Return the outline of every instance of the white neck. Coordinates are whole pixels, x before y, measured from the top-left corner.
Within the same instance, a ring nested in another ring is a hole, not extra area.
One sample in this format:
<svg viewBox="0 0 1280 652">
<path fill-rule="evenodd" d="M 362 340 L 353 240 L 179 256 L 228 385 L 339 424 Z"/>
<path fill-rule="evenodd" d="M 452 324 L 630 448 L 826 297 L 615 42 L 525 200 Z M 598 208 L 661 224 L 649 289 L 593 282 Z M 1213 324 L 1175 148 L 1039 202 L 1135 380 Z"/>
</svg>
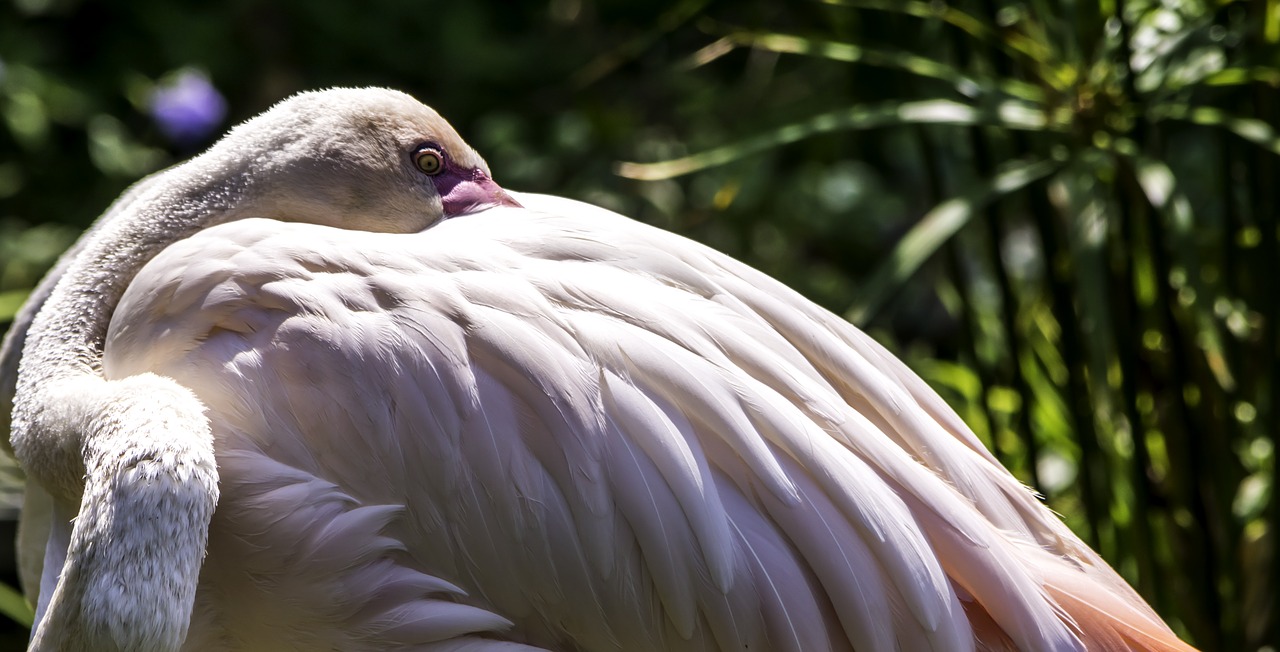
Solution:
<svg viewBox="0 0 1280 652">
<path fill-rule="evenodd" d="M 230 174 L 213 157 L 203 157 L 166 173 L 120 213 L 93 231 L 30 325 L 19 369 L 11 436 L 13 448 L 28 475 L 51 493 L 60 510 L 76 514 L 54 595 L 42 597 L 43 617 L 33 631 L 31 650 L 177 650 L 184 640 L 207 538 L 208 525 L 217 501 L 217 473 L 208 421 L 196 396 L 170 379 L 147 374 L 108 381 L 101 374 L 102 347 L 111 316 L 123 292 L 140 268 L 164 247 L 210 225 L 239 217 L 232 209 L 243 202 L 245 174 Z M 51 550 L 46 560 L 56 564 L 59 550 Z"/>
<path fill-rule="evenodd" d="M 84 484 L 83 437 L 100 407 L 58 389 L 59 382 L 86 376 L 101 378 L 102 345 L 114 310 L 126 287 L 143 265 L 166 246 L 211 225 L 239 217 L 234 208 L 242 203 L 246 184 L 238 181 L 249 176 L 225 169 L 220 160 L 207 155 L 164 173 L 118 214 L 99 224 L 80 246 L 80 252 L 70 264 L 31 323 L 22 353 L 13 413 L 11 443 L 24 468 L 57 499 L 77 500 Z"/>
</svg>

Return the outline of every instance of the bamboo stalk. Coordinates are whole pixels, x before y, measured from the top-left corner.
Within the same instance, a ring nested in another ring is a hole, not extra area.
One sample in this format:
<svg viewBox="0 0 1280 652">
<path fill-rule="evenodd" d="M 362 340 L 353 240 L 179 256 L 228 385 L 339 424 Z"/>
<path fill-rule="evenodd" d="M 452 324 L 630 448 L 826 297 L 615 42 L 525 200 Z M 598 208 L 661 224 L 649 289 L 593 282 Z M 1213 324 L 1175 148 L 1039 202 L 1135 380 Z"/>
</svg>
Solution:
<svg viewBox="0 0 1280 652">
<path fill-rule="evenodd" d="M 1188 549 L 1181 568 L 1193 585 L 1184 596 L 1196 606 L 1184 611 L 1188 626 L 1198 625 L 1195 638 L 1208 649 L 1224 649 L 1223 614 L 1219 586 L 1222 551 L 1212 535 L 1215 528 L 1213 501 L 1214 483 L 1205 481 L 1212 473 L 1203 444 L 1205 425 L 1188 404 L 1186 393 L 1189 387 L 1196 387 L 1188 360 L 1202 357 L 1184 334 L 1175 311 L 1176 299 L 1170 285 L 1173 266 L 1166 248 L 1170 244 L 1156 210 L 1149 210 L 1148 199 L 1139 186 L 1135 171 L 1124 159 L 1118 159 L 1122 181 L 1119 186 L 1122 220 L 1132 225 L 1135 233 L 1134 247 L 1146 240 L 1154 271 L 1156 295 L 1150 322 L 1168 345 L 1167 374 L 1173 386 L 1152 387 L 1152 392 L 1165 398 L 1159 403 L 1170 406 L 1161 425 L 1170 461 L 1169 477 L 1173 479 L 1178 504 L 1174 505 L 1172 523 L 1178 524 L 1178 508 L 1186 509 L 1191 518 L 1191 525 L 1177 528 Z M 1136 72 L 1130 68 L 1132 29 L 1125 16 L 1125 0 L 1114 0 L 1119 29 L 1118 63 L 1125 72 L 1123 79 L 1125 94 L 1130 101 L 1141 102 L 1142 98 L 1136 88 Z M 1143 115 L 1138 114 L 1129 133 L 1142 152 L 1148 144 L 1159 145 Z"/>
<path fill-rule="evenodd" d="M 1081 450 L 1081 456 L 1078 472 L 1081 499 L 1088 525 L 1085 539 L 1094 549 L 1099 549 L 1103 531 L 1111 526 L 1108 506 L 1110 502 L 1109 491 L 1101 487 L 1099 473 L 1095 465 L 1100 456 L 1097 427 L 1087 379 L 1086 356 L 1081 342 L 1080 321 L 1073 299 L 1075 292 L 1071 278 L 1056 263 L 1070 253 L 1064 244 L 1051 217 L 1053 209 L 1043 188 L 1036 188 L 1029 192 L 1030 208 L 1043 249 L 1047 268 L 1046 276 L 1050 291 L 1050 311 L 1060 326 L 1063 357 L 1068 367 L 1067 403 L 1073 416 L 1073 424 Z"/>
<path fill-rule="evenodd" d="M 1119 238 L 1110 238 L 1109 243 L 1117 255 L 1110 256 L 1109 272 L 1115 281 L 1112 285 L 1117 291 L 1101 290 L 1108 295 L 1116 321 L 1113 325 L 1112 340 L 1120 369 L 1120 391 L 1124 414 L 1130 425 L 1133 452 L 1128 466 L 1129 477 L 1136 504 L 1131 511 L 1132 551 L 1138 565 L 1139 587 L 1144 596 L 1154 600 L 1162 612 L 1167 613 L 1172 606 L 1171 596 L 1164 590 L 1164 582 L 1156 561 L 1149 519 L 1156 513 L 1155 497 L 1150 476 L 1151 463 L 1146 424 L 1138 409 L 1139 355 L 1143 330 L 1142 309 L 1138 302 L 1139 272 L 1125 247 L 1127 243 L 1137 247 L 1131 219 L 1118 219 Z M 1120 324 L 1129 325 L 1121 329 Z"/>
<path fill-rule="evenodd" d="M 1260 293 L 1259 308 L 1263 317 L 1261 338 L 1262 359 L 1268 361 L 1266 376 L 1267 391 L 1260 410 L 1264 417 L 1273 449 L 1272 488 L 1267 511 L 1267 530 L 1271 546 L 1269 585 L 1272 593 L 1280 589 L 1280 491 L 1275 490 L 1280 484 L 1280 416 L 1280 304 L 1274 286 L 1270 285 L 1280 274 L 1280 246 L 1277 242 L 1276 199 L 1274 158 L 1255 149 L 1250 186 L 1255 197 L 1255 215 L 1262 234 L 1260 245 L 1262 287 Z M 1273 599 L 1265 643 L 1280 649 L 1280 599 Z M 1255 115 L 1273 115 L 1274 105 L 1270 94 L 1260 91 L 1255 93 Z"/>
<path fill-rule="evenodd" d="M 979 400 L 982 413 L 988 425 L 988 434 L 992 451 L 1006 468 L 1014 469 L 1018 464 L 1000 444 L 999 439 L 1000 425 L 991 409 L 990 400 L 990 391 L 995 382 L 990 365 L 985 363 L 978 351 L 977 342 L 980 336 L 980 315 L 976 309 L 970 288 L 970 277 L 964 270 L 960 260 L 958 238 L 953 238 L 944 251 L 945 261 L 951 277 L 955 279 L 955 284 L 964 311 L 959 320 L 960 338 L 963 343 L 963 353 L 971 362 L 979 381 Z"/>
<path fill-rule="evenodd" d="M 1001 254 L 1001 246 L 1004 235 L 1002 227 L 1003 221 L 999 211 L 989 206 L 982 215 L 986 245 L 991 254 L 989 263 L 999 288 L 1001 303 L 1000 318 L 1007 348 L 1004 367 L 1001 371 L 1014 389 L 1022 398 L 1017 415 L 1016 431 L 1023 445 L 1027 459 L 1027 478 L 1032 486 L 1040 490 L 1042 486 L 1038 470 L 1040 447 L 1031 420 L 1031 406 L 1034 396 L 1020 365 L 1025 352 L 1016 324 L 1019 305 Z M 989 177 L 995 169 L 985 138 L 976 127 L 968 130 L 969 142 L 973 148 L 977 170 L 983 178 Z"/>
<path fill-rule="evenodd" d="M 1181 330 L 1173 307 L 1177 300 L 1169 283 L 1172 267 L 1165 245 L 1167 240 L 1159 217 L 1147 207 L 1146 198 L 1138 188 L 1131 169 L 1122 162 L 1123 177 L 1121 206 L 1128 212 L 1121 218 L 1133 222 L 1137 233 L 1135 246 L 1144 241 L 1148 244 L 1156 279 L 1156 299 L 1152 307 L 1151 323 L 1168 345 L 1166 377 L 1172 381 L 1152 390 L 1164 398 L 1160 403 L 1169 407 L 1161 424 L 1170 458 L 1170 477 L 1174 479 L 1176 506 L 1187 510 L 1192 523 L 1180 528 L 1181 536 L 1189 547 L 1182 570 L 1192 582 L 1192 589 L 1185 597 L 1197 604 L 1191 613 L 1199 617 L 1200 625 L 1196 641 L 1211 649 L 1224 649 L 1221 630 L 1222 616 L 1218 585 L 1220 575 L 1221 555 L 1210 532 L 1214 529 L 1212 501 L 1213 484 L 1205 481 L 1212 473 L 1203 440 L 1204 428 L 1199 415 L 1191 409 L 1185 395 L 1186 388 L 1193 386 L 1187 358 L 1199 355 Z M 1188 618 L 1189 625 L 1198 619 Z"/>
<path fill-rule="evenodd" d="M 1000 295 L 1000 319 L 1005 345 L 1002 358 L 995 369 L 1001 377 L 1021 398 L 1013 429 L 1021 442 L 1027 459 L 1025 481 L 1038 490 L 1044 491 L 1039 474 L 1040 447 L 1031 419 L 1031 407 L 1034 397 L 1021 366 L 1025 350 L 1016 325 L 1019 306 L 1002 254 L 1004 216 L 999 206 L 988 206 L 982 210 L 980 217 L 983 224 L 984 243 L 989 254 L 988 265 L 995 279 Z M 991 146 L 981 128 L 971 127 L 966 130 L 967 141 L 973 153 L 975 166 L 978 176 L 985 179 L 994 175 L 996 167 Z M 971 50 L 966 39 L 957 37 L 956 30 L 949 30 L 947 40 L 958 55 L 962 65 L 972 69 L 979 55 Z M 988 46 L 987 55 L 992 55 L 994 51 Z"/>
</svg>

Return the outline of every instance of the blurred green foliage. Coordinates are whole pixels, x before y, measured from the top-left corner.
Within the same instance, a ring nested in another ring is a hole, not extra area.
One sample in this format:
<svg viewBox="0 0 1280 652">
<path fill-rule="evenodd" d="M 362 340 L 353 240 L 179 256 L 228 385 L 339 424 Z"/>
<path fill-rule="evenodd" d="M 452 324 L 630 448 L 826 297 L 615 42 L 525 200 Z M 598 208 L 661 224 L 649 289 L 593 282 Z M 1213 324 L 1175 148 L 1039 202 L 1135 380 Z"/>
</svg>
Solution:
<svg viewBox="0 0 1280 652">
<path fill-rule="evenodd" d="M 1276 153 L 1280 74 L 1280 3 L 1182 0 L 819 0 L 785 3 L 751 0 L 310 3 L 13 0 L 0 6 L 0 318 L 6 321 L 59 252 L 132 180 L 193 153 L 165 141 L 146 111 L 152 88 L 183 69 L 203 70 L 228 100 L 231 125 L 297 90 L 335 85 L 392 85 L 434 105 L 485 155 L 503 186 L 581 198 L 688 235 L 747 261 L 863 326 L 895 349 L 949 400 L 1014 473 L 1033 486 L 1187 638 L 1207 650 L 1280 649 L 1280 564 L 1273 563 L 1280 500 L 1272 500 L 1280 390 Z"/>
</svg>

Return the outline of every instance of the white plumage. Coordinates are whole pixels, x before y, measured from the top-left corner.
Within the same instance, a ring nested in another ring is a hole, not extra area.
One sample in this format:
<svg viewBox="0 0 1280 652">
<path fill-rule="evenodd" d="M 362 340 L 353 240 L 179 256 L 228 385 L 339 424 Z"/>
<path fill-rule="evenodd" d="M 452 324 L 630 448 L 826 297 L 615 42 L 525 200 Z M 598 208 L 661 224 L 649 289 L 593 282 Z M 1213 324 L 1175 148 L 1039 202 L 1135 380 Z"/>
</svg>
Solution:
<svg viewBox="0 0 1280 652">
<path fill-rule="evenodd" d="M 45 559 L 36 647 L 183 649 L 667 650 L 1185 649 L 1133 591 L 996 462 L 951 410 L 907 368 L 867 336 L 759 272 L 699 244 L 585 204 L 547 196 L 504 194 L 487 180 L 487 169 L 435 114 L 398 93 L 366 90 L 304 94 L 240 128 L 210 152 L 152 182 L 92 233 L 29 329 L 17 391 L 13 445 L 33 478 L 55 496 L 55 523 Z M 421 141 L 440 145 L 464 182 L 425 177 L 411 166 Z M 78 460 L 86 472 L 83 486 L 67 471 Z M 58 520 L 79 511 L 74 529 Z M 3 362 L 16 357 L 12 334 Z"/>
</svg>

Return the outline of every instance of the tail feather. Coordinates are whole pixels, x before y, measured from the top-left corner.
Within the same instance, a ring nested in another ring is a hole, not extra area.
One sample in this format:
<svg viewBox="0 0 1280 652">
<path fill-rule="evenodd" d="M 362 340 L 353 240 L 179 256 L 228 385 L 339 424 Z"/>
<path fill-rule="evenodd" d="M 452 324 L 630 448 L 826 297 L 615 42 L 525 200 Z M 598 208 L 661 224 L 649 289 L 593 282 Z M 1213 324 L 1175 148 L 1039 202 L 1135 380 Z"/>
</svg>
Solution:
<svg viewBox="0 0 1280 652">
<path fill-rule="evenodd" d="M 1105 589 L 1101 590 L 1094 579 L 1076 569 L 1057 565 L 1046 570 L 1045 583 L 1046 592 L 1058 603 L 1064 617 L 1072 622 L 1076 631 L 1089 650 L 1125 650 L 1159 652 L 1195 652 L 1195 648 L 1181 641 L 1164 623 L 1150 615 L 1145 603 L 1134 604 L 1124 596 Z"/>
<path fill-rule="evenodd" d="M 1093 652 L 1129 651 L 1136 652 L 1196 652 L 1195 648 L 1180 640 L 1139 595 L 1097 555 L 1089 550 L 1051 550 L 1022 541 L 1008 549 L 1015 564 L 1028 573 L 1040 590 L 1038 598 L 1049 602 L 1060 624 L 1068 629 L 1077 649 Z M 1010 596 L 988 590 L 975 593 L 958 582 L 952 568 L 947 569 L 974 635 L 975 649 L 981 652 L 1015 652 L 1022 649 L 1017 643 L 1018 634 L 1001 626 L 1009 620 L 1004 612 Z"/>
</svg>

